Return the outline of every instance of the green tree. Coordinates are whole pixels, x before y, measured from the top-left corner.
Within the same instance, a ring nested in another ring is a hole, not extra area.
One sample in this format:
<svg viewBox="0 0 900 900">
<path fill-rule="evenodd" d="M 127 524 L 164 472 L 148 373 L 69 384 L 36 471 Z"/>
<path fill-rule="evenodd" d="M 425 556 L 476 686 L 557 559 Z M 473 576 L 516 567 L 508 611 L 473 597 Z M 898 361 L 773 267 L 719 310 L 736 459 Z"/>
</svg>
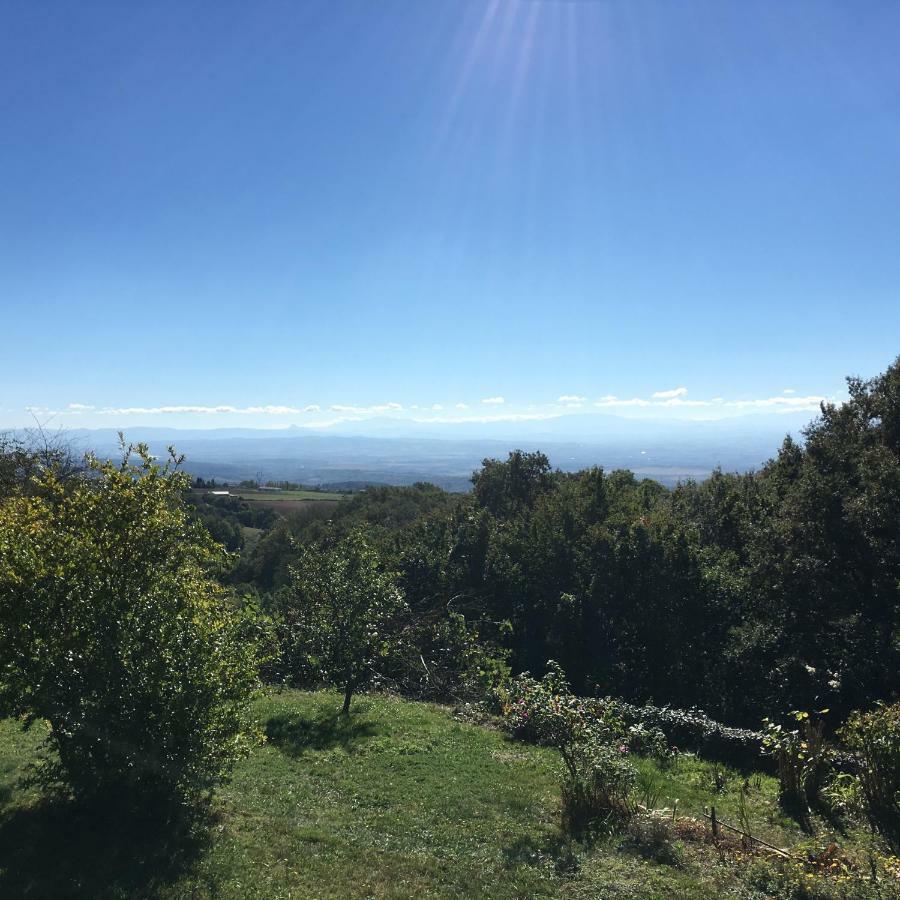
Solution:
<svg viewBox="0 0 900 900">
<path fill-rule="evenodd" d="M 516 450 L 509 453 L 508 460 L 484 459 L 482 469 L 472 475 L 474 493 L 477 503 L 498 517 L 511 517 L 533 506 L 538 496 L 552 487 L 553 481 L 549 459 L 542 453 Z"/>
<path fill-rule="evenodd" d="M 188 512 L 183 499 L 190 482 L 174 458 L 162 466 L 153 461 L 145 445 L 124 449 L 120 464 L 88 459 L 90 476 L 65 484 L 51 467 L 38 476 L 38 491 L 15 493 L 0 504 L 0 706 L 8 714 L 24 717 L 26 727 L 42 719 L 49 723 L 48 754 L 43 781 L 65 783 L 76 796 L 137 800 L 145 807 L 153 800 L 195 801 L 224 778 L 247 742 L 247 705 L 257 681 L 256 643 L 249 624 L 209 574 L 222 564 L 223 551 Z"/>
<path fill-rule="evenodd" d="M 295 676 L 306 674 L 340 686 L 344 693 L 343 713 L 348 713 L 353 693 L 380 669 L 379 662 L 389 657 L 396 634 L 396 625 L 405 607 L 403 595 L 397 586 L 395 575 L 382 569 L 378 556 L 359 531 L 355 531 L 326 550 L 305 549 L 291 572 L 291 585 L 280 593 L 277 602 L 289 659 Z"/>
</svg>

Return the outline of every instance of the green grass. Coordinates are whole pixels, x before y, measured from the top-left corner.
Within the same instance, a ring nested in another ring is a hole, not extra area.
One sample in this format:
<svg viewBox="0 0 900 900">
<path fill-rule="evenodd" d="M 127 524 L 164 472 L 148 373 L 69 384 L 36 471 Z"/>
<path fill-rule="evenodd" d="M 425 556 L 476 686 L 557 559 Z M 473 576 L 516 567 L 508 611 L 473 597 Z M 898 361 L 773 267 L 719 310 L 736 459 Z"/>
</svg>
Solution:
<svg viewBox="0 0 900 900">
<path fill-rule="evenodd" d="M 735 870 L 694 845 L 679 866 L 656 863 L 631 850 L 621 836 L 581 845 L 566 838 L 559 830 L 557 763 L 554 752 L 510 741 L 497 731 L 457 721 L 447 709 L 383 696 L 359 697 L 348 720 L 337 715 L 341 698 L 331 693 L 283 692 L 258 700 L 255 709 L 268 741 L 237 767 L 232 783 L 219 790 L 207 839 L 191 842 L 171 833 L 149 834 L 129 829 L 125 823 L 78 817 L 64 802 L 49 802 L 19 784 L 42 736 L 36 731 L 22 735 L 15 722 L 0 722 L 0 897 L 89 897 L 128 896 L 251 898 L 482 897 L 556 897 L 715 898 L 739 887 Z M 722 793 L 715 792 L 712 764 L 684 757 L 674 768 L 660 772 L 652 762 L 639 761 L 660 779 L 665 803 L 678 796 L 681 812 L 699 811 L 715 801 L 723 817 L 733 816 L 741 776 L 733 772 Z M 758 787 L 751 784 L 752 814 L 760 835 L 784 842 L 798 839 L 797 828 L 777 814 L 772 779 L 762 778 Z"/>
</svg>

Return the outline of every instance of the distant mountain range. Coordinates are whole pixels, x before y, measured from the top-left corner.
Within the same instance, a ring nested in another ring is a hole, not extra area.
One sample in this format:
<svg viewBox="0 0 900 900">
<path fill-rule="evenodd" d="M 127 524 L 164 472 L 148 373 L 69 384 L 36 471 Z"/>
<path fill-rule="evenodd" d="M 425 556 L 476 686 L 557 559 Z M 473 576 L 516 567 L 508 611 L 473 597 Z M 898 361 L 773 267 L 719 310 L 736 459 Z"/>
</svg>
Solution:
<svg viewBox="0 0 900 900">
<path fill-rule="evenodd" d="M 253 478 L 292 481 L 312 485 L 431 482 L 451 491 L 468 490 L 472 473 L 486 457 L 504 457 L 511 449 L 543 450 L 556 468 L 571 472 L 597 464 L 609 469 L 626 468 L 671 486 L 684 478 L 703 479 L 717 466 L 727 471 L 745 471 L 759 466 L 775 454 L 786 432 L 798 437 L 809 416 L 754 416 L 712 421 L 651 421 L 612 416 L 570 416 L 550 422 L 544 420 L 484 423 L 413 423 L 389 419 L 342 423 L 341 427 L 310 433 L 310 429 L 178 429 L 154 427 L 130 427 L 125 435 L 130 442 L 146 442 L 155 454 L 163 455 L 170 443 L 187 456 L 186 469 L 196 476 L 231 481 Z M 116 429 L 69 429 L 63 433 L 77 451 L 93 450 L 103 456 L 115 455 L 119 441 Z"/>
</svg>

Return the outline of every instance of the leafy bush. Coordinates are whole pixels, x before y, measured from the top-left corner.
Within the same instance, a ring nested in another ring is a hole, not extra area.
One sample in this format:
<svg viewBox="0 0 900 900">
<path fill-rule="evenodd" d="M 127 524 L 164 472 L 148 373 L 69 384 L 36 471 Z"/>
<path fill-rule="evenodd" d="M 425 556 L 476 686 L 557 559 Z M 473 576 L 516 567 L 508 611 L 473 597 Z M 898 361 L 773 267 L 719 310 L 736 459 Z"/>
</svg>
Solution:
<svg viewBox="0 0 900 900">
<path fill-rule="evenodd" d="M 822 788 L 821 797 L 832 813 L 841 816 L 857 816 L 864 813 L 864 799 L 861 793 L 860 781 L 857 775 L 847 772 L 832 771 Z"/>
<path fill-rule="evenodd" d="M 236 610 L 209 574 L 222 563 L 223 551 L 187 512 L 183 498 L 189 482 L 174 458 L 163 467 L 155 463 L 144 445 L 124 449 L 120 465 L 89 459 L 91 476 L 66 485 L 51 468 L 42 473 L 35 495 L 17 494 L 0 504 L 0 706 L 29 725 L 41 719 L 49 722 L 48 763 L 38 776 L 42 782 L 63 783 L 79 796 L 138 800 L 145 807 L 151 799 L 192 801 L 226 777 L 234 761 L 247 746 L 247 705 L 257 680 L 255 624 Z"/>
<path fill-rule="evenodd" d="M 808 813 L 808 803 L 818 797 L 829 758 L 829 748 L 824 739 L 824 720 L 820 717 L 826 710 L 814 718 L 806 711 L 793 711 L 790 715 L 798 724 L 798 728 L 791 730 L 764 718 L 765 729 L 763 740 L 763 751 L 775 759 L 779 778 L 780 798 L 784 807 L 804 819 Z"/>
<path fill-rule="evenodd" d="M 857 712 L 852 715 L 839 733 L 847 746 L 858 756 L 858 774 L 859 782 L 871 820 L 896 841 L 900 840 L 900 702 L 892 705 L 881 704 L 868 713 Z"/>
<path fill-rule="evenodd" d="M 572 694 L 561 667 L 552 660 L 548 662 L 548 673 L 540 680 L 536 680 L 527 673 L 514 677 L 500 692 L 501 709 L 507 727 L 515 737 L 535 743 L 558 747 L 562 744 L 576 743 L 589 735 L 602 742 L 626 744 L 626 729 L 614 703 L 602 704 Z"/>
<path fill-rule="evenodd" d="M 637 772 L 627 758 L 625 745 L 615 747 L 591 737 L 568 746 L 563 756 L 566 768 L 562 786 L 563 824 L 569 831 L 577 831 L 586 825 L 598 821 L 608 825 L 629 819 L 635 811 L 632 795 Z"/>
<path fill-rule="evenodd" d="M 509 678 L 508 652 L 482 639 L 476 627 L 468 623 L 463 615 L 451 612 L 437 617 L 417 618 L 406 625 L 399 637 L 397 655 L 385 672 L 386 680 L 403 695 L 425 700 L 445 700 L 482 702 L 492 697 L 497 687 Z"/>
<path fill-rule="evenodd" d="M 666 736 L 660 728 L 648 727 L 640 723 L 636 723 L 627 727 L 626 740 L 629 751 L 653 757 L 662 762 L 669 762 L 673 757 L 673 753 L 670 747 Z"/>
<path fill-rule="evenodd" d="M 516 736 L 555 748 L 560 753 L 564 766 L 563 781 L 561 790 L 564 826 L 573 831 L 598 820 L 608 823 L 629 817 L 635 811 L 631 795 L 637 773 L 627 758 L 624 727 L 611 705 L 599 716 L 596 705 L 572 694 L 561 668 L 550 660 L 547 674 L 539 682 L 526 674 L 512 680 L 502 696 L 502 707 L 507 728 Z"/>
<path fill-rule="evenodd" d="M 627 725 L 640 725 L 649 730 L 658 730 L 664 734 L 667 742 L 682 751 L 694 751 L 709 759 L 715 759 L 737 766 L 757 766 L 761 755 L 762 735 L 752 730 L 730 727 L 714 720 L 698 709 L 683 710 L 666 706 L 660 707 L 650 705 L 636 706 L 621 700 L 607 698 L 593 702 L 604 710 L 611 706 Z"/>
</svg>

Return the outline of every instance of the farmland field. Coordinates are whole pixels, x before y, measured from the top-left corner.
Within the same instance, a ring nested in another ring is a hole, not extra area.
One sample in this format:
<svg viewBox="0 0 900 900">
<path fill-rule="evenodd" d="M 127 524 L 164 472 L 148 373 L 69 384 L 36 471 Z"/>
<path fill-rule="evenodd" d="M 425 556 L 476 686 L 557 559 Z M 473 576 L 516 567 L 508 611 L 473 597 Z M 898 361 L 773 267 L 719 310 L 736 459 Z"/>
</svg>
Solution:
<svg viewBox="0 0 900 900">
<path fill-rule="evenodd" d="M 239 498 L 249 502 L 285 502 L 308 501 L 337 501 L 342 498 L 343 494 L 332 492 L 305 490 L 261 491 L 250 489 L 236 489 L 230 491 L 230 496 Z"/>
<path fill-rule="evenodd" d="M 336 504 L 344 495 L 337 493 L 302 490 L 273 492 L 248 489 L 237 489 L 231 491 L 229 496 L 244 501 L 253 507 L 270 509 L 285 515 L 311 509 L 315 507 Z"/>
</svg>

